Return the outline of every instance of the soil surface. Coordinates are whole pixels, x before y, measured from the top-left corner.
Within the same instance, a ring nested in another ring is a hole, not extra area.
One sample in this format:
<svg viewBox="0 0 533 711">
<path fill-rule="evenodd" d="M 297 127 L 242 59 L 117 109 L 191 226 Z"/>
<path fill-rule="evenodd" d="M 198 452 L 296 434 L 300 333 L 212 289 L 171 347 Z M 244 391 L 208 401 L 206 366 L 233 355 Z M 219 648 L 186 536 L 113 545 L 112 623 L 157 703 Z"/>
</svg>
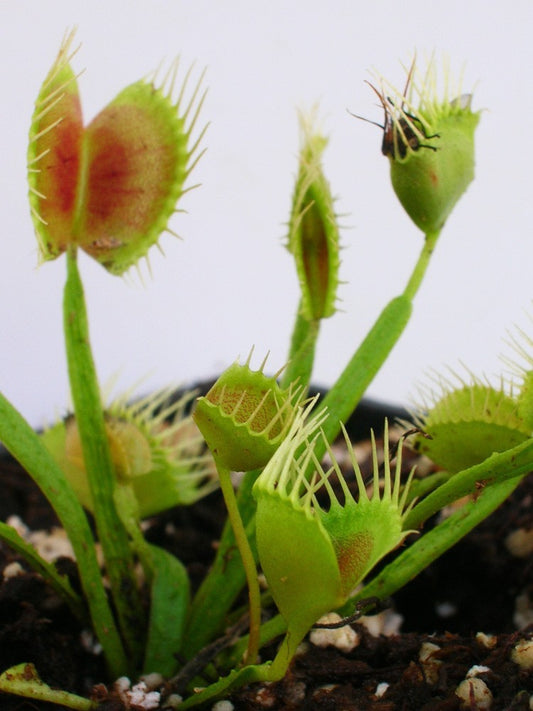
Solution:
<svg viewBox="0 0 533 711">
<path fill-rule="evenodd" d="M 320 646 L 307 640 L 283 681 L 275 684 L 257 685 L 240 690 L 229 698 L 232 705 L 218 707 L 216 711 L 268 709 L 273 711 L 304 709 L 311 711 L 453 711 L 457 709 L 491 709 L 495 711 L 525 711 L 533 708 L 533 475 L 528 476 L 507 502 L 493 515 L 395 596 L 391 603 L 394 612 L 382 613 L 351 625 L 358 637 L 346 643 L 346 633 L 336 645 Z M 118 711 L 126 708 L 116 693 L 106 692 L 102 684 L 112 687 L 100 656 L 94 652 L 90 639 L 60 600 L 12 551 L 0 543 L 0 671 L 20 662 L 33 662 L 46 683 L 84 695 L 95 693 L 102 699 L 101 711 Z M 178 554 L 197 585 L 210 565 L 224 518 L 224 508 L 217 492 L 192 507 L 174 509 L 149 521 L 148 538 Z M 1 498 L 0 520 L 17 515 L 31 530 L 50 529 L 57 523 L 49 505 L 17 463 L 5 456 L 0 457 Z M 0 694 L 1 711 L 50 711 L 58 706 Z M 516 648 L 529 652 L 530 670 L 521 668 L 516 662 Z M 76 571 L 71 560 L 65 556 L 57 563 L 70 573 Z M 463 702 L 455 693 L 460 685 L 464 693 Z M 368 459 L 363 446 L 362 460 Z M 316 642 L 317 629 L 311 637 Z M 131 711 L 141 708 L 132 704 Z"/>
</svg>

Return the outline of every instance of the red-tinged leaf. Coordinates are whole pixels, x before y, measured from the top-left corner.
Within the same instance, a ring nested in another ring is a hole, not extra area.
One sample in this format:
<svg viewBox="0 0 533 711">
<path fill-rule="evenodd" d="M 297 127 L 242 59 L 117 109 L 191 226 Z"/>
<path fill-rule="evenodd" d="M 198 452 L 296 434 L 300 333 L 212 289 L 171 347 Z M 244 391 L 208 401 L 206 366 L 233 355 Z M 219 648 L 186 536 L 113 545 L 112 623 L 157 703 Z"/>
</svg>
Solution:
<svg viewBox="0 0 533 711">
<path fill-rule="evenodd" d="M 28 152 L 28 163 L 31 206 L 42 258 L 46 260 L 55 258 L 65 251 L 67 244 L 71 241 L 76 208 L 83 129 L 81 108 L 76 78 L 69 64 L 69 52 L 72 34 L 64 40 L 57 58 L 42 87 L 37 100 L 30 131 L 30 142 Z"/>
<path fill-rule="evenodd" d="M 146 82 L 139 82 L 127 88 L 91 122 L 86 131 L 87 180 L 85 197 L 80 207 L 79 245 L 113 273 L 121 273 L 146 254 L 164 229 L 179 197 L 187 174 L 188 155 L 187 137 L 182 120 L 176 114 L 176 109 L 162 92 Z"/>
</svg>

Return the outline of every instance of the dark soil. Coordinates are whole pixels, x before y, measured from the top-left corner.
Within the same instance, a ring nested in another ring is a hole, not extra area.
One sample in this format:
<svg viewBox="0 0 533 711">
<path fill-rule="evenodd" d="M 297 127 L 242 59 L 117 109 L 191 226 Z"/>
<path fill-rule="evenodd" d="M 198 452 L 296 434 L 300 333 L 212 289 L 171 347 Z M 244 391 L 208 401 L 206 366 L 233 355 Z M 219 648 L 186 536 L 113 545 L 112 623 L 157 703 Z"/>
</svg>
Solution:
<svg viewBox="0 0 533 711">
<path fill-rule="evenodd" d="M 459 708 L 525 711 L 533 708 L 533 671 L 522 671 L 510 656 L 518 640 L 533 639 L 533 609 L 529 604 L 529 617 L 516 618 L 517 597 L 527 609 L 527 595 L 533 602 L 533 553 L 518 557 L 510 554 L 505 538 L 518 529 L 533 529 L 533 475 L 529 476 L 506 503 L 480 526 L 393 598 L 392 605 L 404 619 L 399 634 L 373 636 L 362 624 L 354 623 L 361 641 L 350 653 L 331 647 L 318 647 L 306 642 L 283 682 L 246 688 L 230 697 L 236 711 L 257 709 L 327 711 L 452 711 Z M 20 662 L 33 662 L 47 684 L 88 696 L 95 685 L 108 682 L 101 658 L 82 643 L 80 625 L 37 575 L 28 570 L 23 574 L 0 579 L 0 671 Z M 173 510 L 153 519 L 147 536 L 180 555 L 196 584 L 203 578 L 212 558 L 225 514 L 219 495 L 214 494 L 191 508 Z M 48 529 L 57 523 L 49 506 L 24 472 L 7 456 L 0 460 L 1 483 L 0 520 L 16 514 L 32 529 Z M 463 707 L 454 690 L 476 664 L 473 674 L 485 682 L 493 697 L 491 706 L 481 706 L 472 695 Z M 57 706 L 0 695 L 0 711 L 49 711 Z M 0 543 L 0 571 L 19 557 Z M 421 662 L 420 651 L 425 641 L 435 645 L 430 662 Z M 102 704 L 102 711 L 125 708 L 110 699 Z M 60 564 L 72 569 L 72 561 L 63 558 Z"/>
</svg>

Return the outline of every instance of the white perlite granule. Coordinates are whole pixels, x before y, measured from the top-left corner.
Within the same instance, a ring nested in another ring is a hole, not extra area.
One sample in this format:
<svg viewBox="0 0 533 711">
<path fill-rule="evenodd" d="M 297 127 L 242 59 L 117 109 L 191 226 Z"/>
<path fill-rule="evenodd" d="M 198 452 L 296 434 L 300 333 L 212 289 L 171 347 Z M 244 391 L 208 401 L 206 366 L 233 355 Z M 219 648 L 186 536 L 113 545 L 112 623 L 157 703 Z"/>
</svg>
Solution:
<svg viewBox="0 0 533 711">
<path fill-rule="evenodd" d="M 19 562 L 15 561 L 6 565 L 3 570 L 3 578 L 6 580 L 19 576 L 25 572 L 23 568 Z"/>
<path fill-rule="evenodd" d="M 230 701 L 226 700 L 222 700 L 215 703 L 212 708 L 212 711 L 234 711 L 234 706 Z"/>
<path fill-rule="evenodd" d="M 386 682 L 382 682 L 380 683 L 379 683 L 375 690 L 374 694 L 376 698 L 382 698 L 386 692 L 390 685 Z"/>
<path fill-rule="evenodd" d="M 6 522 L 9 525 L 27 542 L 34 546 L 38 553 L 42 557 L 48 562 L 52 562 L 62 556 L 69 557 L 74 559 L 73 549 L 64 529 L 56 527 L 52 528 L 51 531 L 41 530 L 31 531 L 18 516 L 10 516 Z"/>
<path fill-rule="evenodd" d="M 476 640 L 486 648 L 490 649 L 494 648 L 497 644 L 498 640 L 496 636 L 491 634 L 487 634 L 479 631 L 476 635 Z"/>
<path fill-rule="evenodd" d="M 486 683 L 480 679 L 476 677 L 463 680 L 458 686 L 455 691 L 456 696 L 461 700 L 461 708 L 467 710 L 474 708 L 480 711 L 488 711 L 492 707 L 493 697 L 491 692 Z"/>
<path fill-rule="evenodd" d="M 420 646 L 419 658 L 427 683 L 432 684 L 436 684 L 439 679 L 439 670 L 442 665 L 442 661 L 435 656 L 442 650 L 438 645 L 430 642 L 425 642 Z"/>
<path fill-rule="evenodd" d="M 130 680 L 126 677 L 120 677 L 115 683 L 115 687 L 127 708 L 131 707 L 138 711 L 149 711 L 159 708 L 160 698 L 160 693 L 155 691 L 148 691 L 147 685 L 142 681 L 132 687 Z"/>
<path fill-rule="evenodd" d="M 478 676 L 479 674 L 486 673 L 490 671 L 490 668 L 484 665 L 473 665 L 469 670 L 466 675 L 466 679 L 471 678 Z"/>
<path fill-rule="evenodd" d="M 357 620 L 356 624 L 364 626 L 372 636 L 377 637 L 381 635 L 390 636 L 397 634 L 400 630 L 403 622 L 403 616 L 391 609 L 387 609 L 375 615 L 364 616 Z"/>
<path fill-rule="evenodd" d="M 312 629 L 310 633 L 310 640 L 313 645 L 321 647 L 333 646 L 342 651 L 349 652 L 353 650 L 359 643 L 359 635 L 349 625 L 345 625 L 334 629 L 326 629 L 322 628 L 316 629 Z M 321 624 L 330 624 L 339 622 L 343 619 L 336 613 L 329 613 L 317 620 Z"/>
<path fill-rule="evenodd" d="M 523 671 L 533 671 L 533 640 L 521 639 L 514 647 L 511 654 L 512 659 Z"/>
<path fill-rule="evenodd" d="M 505 544 L 509 552 L 514 556 L 520 558 L 526 558 L 533 553 L 533 529 L 529 529 L 519 528 L 509 534 L 505 540 Z"/>
</svg>

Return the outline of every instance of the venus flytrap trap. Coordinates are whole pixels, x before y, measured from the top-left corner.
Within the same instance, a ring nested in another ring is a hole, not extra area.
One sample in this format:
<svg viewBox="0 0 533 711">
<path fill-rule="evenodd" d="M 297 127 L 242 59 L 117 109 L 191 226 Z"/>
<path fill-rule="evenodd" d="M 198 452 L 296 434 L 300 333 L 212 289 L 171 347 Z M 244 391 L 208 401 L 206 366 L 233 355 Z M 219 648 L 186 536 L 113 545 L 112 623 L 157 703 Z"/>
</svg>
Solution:
<svg viewBox="0 0 533 711">
<path fill-rule="evenodd" d="M 506 378 L 502 375 L 497 386 L 470 373 L 465 378 L 454 373 L 452 378 L 439 375 L 433 376 L 439 389 L 421 387 L 422 402 L 416 405 L 413 420 L 419 432 L 412 440 L 412 446 L 418 451 L 428 456 L 451 475 L 480 463 L 494 453 L 509 451 L 530 440 L 533 430 L 533 422 L 530 415 L 533 407 L 533 395 L 531 387 L 533 357 L 530 352 L 533 342 L 523 331 L 518 331 L 519 337 L 511 337 L 511 345 L 520 358 L 526 362 L 525 366 L 510 358 L 502 357 L 503 361 L 511 367 L 513 375 Z"/>
<path fill-rule="evenodd" d="M 205 396 L 198 399 L 194 419 L 205 439 L 217 464 L 233 471 L 245 472 L 265 466 L 286 436 L 293 420 L 301 389 L 291 387 L 285 390 L 278 385 L 277 378 L 282 371 L 271 377 L 266 376 L 263 371 L 266 364 L 266 358 L 258 370 L 254 371 L 250 368 L 251 353 L 245 364 L 235 363 L 224 372 Z"/>
<path fill-rule="evenodd" d="M 193 394 L 172 402 L 169 389 L 137 401 L 130 392 L 106 405 L 100 389 L 90 345 L 87 311 L 77 257 L 80 249 L 116 276 L 137 265 L 160 239 L 199 157 L 204 128 L 193 138 L 203 100 L 202 78 L 188 92 L 189 71 L 174 102 L 175 64 L 161 84 L 146 79 L 128 86 L 87 125 L 83 121 L 69 33 L 39 93 L 31 125 L 28 158 L 30 201 L 42 262 L 65 255 L 67 266 L 63 318 L 73 413 L 39 437 L 7 400 L 0 395 L 0 438 L 48 497 L 72 543 L 82 585 L 79 593 L 8 526 L 0 523 L 0 537 L 42 574 L 101 643 L 111 681 L 124 674 L 159 673 L 167 680 L 161 694 L 176 690 L 186 697 L 180 708 L 195 707 L 250 682 L 279 680 L 285 673 L 297 647 L 318 618 L 333 609 L 349 615 L 359 603 L 392 594 L 492 512 L 533 466 L 532 356 L 516 390 L 494 388 L 478 379 L 439 394 L 419 417 L 416 446 L 448 470 L 422 480 L 402 478 L 401 441 L 392 465 L 385 424 L 382 471 L 372 434 L 373 480 L 365 483 L 343 427 L 404 330 L 443 225 L 473 177 L 475 129 L 480 115 L 471 110 L 471 96 L 449 91 L 437 97 L 435 60 L 421 76 L 413 62 L 402 93 L 380 78 L 375 91 L 384 110 L 382 151 L 390 162 L 392 185 L 402 205 L 426 239 L 403 292 L 388 303 L 323 400 L 307 400 L 321 320 L 333 316 L 338 297 L 340 234 L 332 193 L 321 162 L 327 142 L 314 117 L 301 118 L 302 139 L 286 243 L 293 258 L 301 292 L 286 366 L 271 377 L 247 362 L 230 366 L 188 415 Z M 210 571 L 197 591 L 191 591 L 187 570 L 177 557 L 145 540 L 142 520 L 174 505 L 189 505 L 220 484 L 229 515 Z M 81 709 L 97 708 L 98 702 L 49 688 L 29 662 L 0 674 L 0 690 Z M 336 459 L 331 444 L 343 430 L 355 478 L 351 488 Z M 422 529 L 429 516 L 469 493 L 470 501 L 427 533 Z M 284 635 L 274 659 L 256 663 L 261 645 Z M 105 562 L 101 571 L 95 555 L 95 540 L 82 506 L 92 513 Z M 204 669 L 211 673 L 213 661 L 222 674 L 218 680 L 196 694 Z M 264 622 L 261 609 L 273 599 L 279 612 Z M 257 576 L 261 568 L 269 584 L 269 595 L 261 596 Z M 247 585 L 249 603 L 243 609 L 239 597 Z M 234 471 L 244 472 L 236 490 L 231 476 Z M 377 575 L 373 570 L 386 555 L 389 560 Z M 403 540 L 413 532 L 418 533 L 407 548 Z"/>
<path fill-rule="evenodd" d="M 145 654 L 144 643 L 136 628 L 146 629 L 147 621 L 135 575 L 135 557 L 126 526 L 114 500 L 115 474 L 90 343 L 84 293 L 77 263 L 77 248 L 81 247 L 114 274 L 120 274 L 145 255 L 164 229 L 190 169 L 195 146 L 187 148 L 196 117 L 193 113 L 190 126 L 185 122 L 198 93 L 183 113 L 162 90 L 145 81 L 137 82 L 125 90 L 87 126 L 83 127 L 76 80 L 69 64 L 70 35 L 66 39 L 37 99 L 36 109 L 30 130 L 29 173 L 35 223 L 45 258 L 54 258 L 66 250 L 67 276 L 64 293 L 64 327 L 71 394 L 84 457 L 97 530 L 108 566 L 112 594 L 129 669 L 139 667 Z M 48 212 L 50 203 L 56 211 Z"/>
<path fill-rule="evenodd" d="M 356 501 L 331 450 L 328 445 L 332 465 L 326 472 L 314 454 L 314 444 L 323 434 L 316 429 L 327 415 L 324 411 L 308 422 L 297 421 L 291 433 L 273 457 L 255 484 L 254 493 L 257 499 L 257 542 L 260 561 L 276 604 L 287 625 L 285 639 L 272 666 L 274 678 L 283 676 L 297 647 L 312 625 L 324 614 L 343 605 L 360 582 L 384 556 L 399 545 L 409 532 L 403 529 L 409 483 L 404 486 L 400 496 L 401 453 L 392 478 L 388 453 L 387 427 L 385 427 L 384 473 L 381 479 L 375 441 L 372 435 L 373 477 L 373 494 L 369 496 L 347 434 L 345 438 L 350 451 L 358 492 Z M 342 503 L 328 480 L 332 472 L 336 473 L 341 489 Z M 322 488 L 326 491 L 328 501 L 325 507 L 316 499 Z M 311 463 L 314 474 L 310 481 L 307 474 Z"/>
<path fill-rule="evenodd" d="M 510 449 L 529 438 L 532 430 L 520 417 L 518 400 L 505 387 L 503 381 L 497 388 L 473 376 L 468 383 L 457 375 L 456 388 L 450 379 L 439 378 L 440 394 L 430 393 L 431 401 L 416 408 L 421 414 L 415 417 L 415 425 L 425 434 L 416 436 L 416 449 L 430 458 L 452 474 L 467 468 L 484 460 L 494 452 Z"/>
<path fill-rule="evenodd" d="M 474 178 L 474 132 L 479 120 L 479 113 L 471 110 L 471 94 L 460 94 L 461 88 L 457 88 L 453 97 L 448 94 L 442 100 L 435 96 L 433 90 L 436 83 L 436 66 L 432 60 L 420 85 L 414 81 L 409 85 L 408 96 L 404 96 L 396 115 L 395 107 L 392 111 L 393 136 L 395 141 L 406 146 L 405 155 L 398 154 L 393 146 L 391 158 L 391 180 L 397 196 L 411 218 L 425 234 L 439 232 L 459 199 Z M 402 100 L 395 94 L 393 99 L 386 98 L 389 105 Z M 405 130 L 412 132 L 416 139 L 405 140 Z M 417 106 L 412 95 L 415 91 L 419 98 Z"/>
<path fill-rule="evenodd" d="M 142 80 L 127 87 L 85 127 L 83 121 L 76 77 L 70 63 L 76 51 L 71 50 L 74 35 L 72 31 L 65 39 L 55 62 L 43 84 L 37 99 L 31 126 L 28 156 L 30 203 L 42 260 L 55 259 L 73 246 L 78 246 L 114 274 L 122 274 L 139 261 L 158 240 L 184 191 L 184 183 L 200 156 L 198 146 L 203 134 L 191 146 L 191 136 L 203 98 L 200 78 L 187 105 L 182 106 L 190 72 L 186 76 L 176 104 L 171 97 L 177 77 L 178 64 L 172 67 L 161 87 L 150 81 Z"/>
<path fill-rule="evenodd" d="M 385 114 L 383 129 L 382 153 L 390 159 L 391 182 L 398 198 L 411 219 L 426 235 L 439 233 L 455 205 L 474 177 L 474 132 L 479 120 L 479 113 L 471 110 L 472 94 L 461 94 L 461 87 L 457 86 L 450 96 L 449 68 L 444 69 L 445 96 L 441 99 L 436 90 L 438 77 L 435 59 L 431 57 L 424 75 L 419 77 L 414 59 L 408 74 L 405 88 L 402 93 L 383 77 L 378 76 L 379 89 L 368 83 L 378 97 Z"/>
<path fill-rule="evenodd" d="M 316 129 L 316 120 L 314 113 L 309 117 L 300 115 L 302 139 L 299 170 L 295 187 L 290 221 L 287 247 L 293 255 L 301 288 L 301 298 L 300 313 L 308 321 L 315 321 L 332 316 L 336 311 L 335 305 L 339 281 L 338 272 L 340 264 L 339 251 L 339 233 L 332 195 L 322 167 L 322 154 L 329 140 Z"/>
<path fill-rule="evenodd" d="M 322 155 L 328 140 L 316 127 L 316 108 L 309 117 L 300 113 L 301 144 L 298 173 L 295 185 L 288 229 L 287 248 L 293 256 L 300 286 L 301 296 L 292 336 L 288 363 L 284 372 L 282 382 L 287 385 L 298 380 L 304 385 L 310 381 L 321 320 L 334 315 L 339 283 L 340 251 L 340 239 L 333 197 L 322 167 Z"/>
<path fill-rule="evenodd" d="M 194 390 L 176 399 L 174 389 L 165 388 L 146 397 L 132 401 L 132 390 L 111 401 L 104 409 L 105 427 L 116 477 L 122 480 L 131 482 L 139 509 L 139 518 L 146 518 L 176 505 L 189 505 L 214 490 L 217 485 L 212 456 L 203 452 L 203 440 L 190 415 L 186 414 L 197 394 Z M 45 430 L 42 436 L 43 441 L 65 473 L 78 498 L 85 508 L 92 511 L 93 507 L 76 416 L 71 415 Z"/>
<path fill-rule="evenodd" d="M 298 646 L 314 623 L 324 614 L 345 604 L 357 586 L 379 561 L 399 545 L 411 531 L 404 525 L 410 508 L 407 502 L 412 475 L 402 484 L 401 441 L 398 447 L 398 457 L 392 474 L 389 458 L 388 428 L 385 422 L 383 475 L 373 434 L 372 435 L 373 476 L 370 495 L 353 452 L 348 434 L 343 430 L 356 480 L 357 499 L 352 493 L 329 445 L 325 442 L 332 464 L 326 471 L 315 454 L 316 446 L 324 437 L 321 427 L 329 415 L 323 410 L 312 415 L 316 397 L 296 412 L 289 432 L 257 479 L 252 491 L 257 501 L 256 537 L 259 560 L 283 623 L 275 625 L 276 635 L 286 632 L 274 661 L 239 668 L 179 706 L 185 709 L 229 692 L 235 687 L 255 681 L 277 681 L 284 676 Z M 340 484 L 340 492 L 335 491 L 329 480 L 334 472 Z M 326 493 L 327 505 L 319 503 L 319 495 Z"/>
</svg>

